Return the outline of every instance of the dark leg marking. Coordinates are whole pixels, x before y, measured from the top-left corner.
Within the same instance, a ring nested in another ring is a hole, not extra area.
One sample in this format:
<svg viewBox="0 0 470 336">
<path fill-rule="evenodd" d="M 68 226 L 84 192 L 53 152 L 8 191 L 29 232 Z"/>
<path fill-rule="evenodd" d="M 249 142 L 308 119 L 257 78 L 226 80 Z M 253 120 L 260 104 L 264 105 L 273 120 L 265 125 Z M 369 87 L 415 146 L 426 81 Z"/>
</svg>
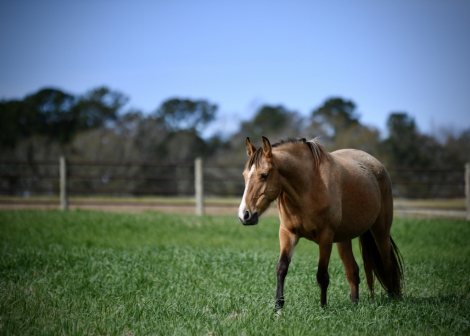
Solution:
<svg viewBox="0 0 470 336">
<path fill-rule="evenodd" d="M 275 297 L 276 303 L 276 309 L 279 309 L 283 307 L 285 302 L 283 293 L 284 287 L 285 278 L 287 274 L 290 262 L 288 258 L 286 253 L 282 253 L 279 259 L 277 266 L 277 282 L 276 299 Z"/>
<path fill-rule="evenodd" d="M 321 267 L 319 265 L 318 271 L 316 275 L 317 281 L 321 291 L 321 306 L 326 309 L 327 301 L 327 289 L 329 285 L 329 276 L 327 268 Z"/>
</svg>

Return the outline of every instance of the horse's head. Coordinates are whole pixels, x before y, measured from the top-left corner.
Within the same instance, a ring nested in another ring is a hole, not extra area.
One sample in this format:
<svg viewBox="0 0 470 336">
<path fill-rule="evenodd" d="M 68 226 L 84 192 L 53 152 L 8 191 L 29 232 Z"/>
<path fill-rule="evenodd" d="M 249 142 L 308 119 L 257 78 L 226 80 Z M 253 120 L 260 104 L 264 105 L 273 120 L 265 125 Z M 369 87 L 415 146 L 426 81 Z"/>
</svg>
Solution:
<svg viewBox="0 0 470 336">
<path fill-rule="evenodd" d="M 247 153 L 250 158 L 243 173 L 245 181 L 245 191 L 238 212 L 238 216 L 243 225 L 254 225 L 258 223 L 258 218 L 269 206 L 271 202 L 277 198 L 281 190 L 281 181 L 279 173 L 273 159 L 272 151 L 272 147 L 268 139 L 263 136 L 263 141 L 262 148 L 258 149 L 251 143 L 249 138 L 246 139 L 246 147 Z"/>
</svg>

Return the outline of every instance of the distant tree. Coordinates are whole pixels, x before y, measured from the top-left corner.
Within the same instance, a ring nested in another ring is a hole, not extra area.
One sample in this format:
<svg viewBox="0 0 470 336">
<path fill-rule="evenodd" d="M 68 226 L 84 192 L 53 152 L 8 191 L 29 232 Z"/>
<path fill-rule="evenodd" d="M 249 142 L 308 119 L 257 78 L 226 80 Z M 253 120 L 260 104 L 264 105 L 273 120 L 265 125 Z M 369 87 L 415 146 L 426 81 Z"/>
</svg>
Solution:
<svg viewBox="0 0 470 336">
<path fill-rule="evenodd" d="M 218 133 L 207 139 L 205 139 L 205 143 L 206 143 L 204 151 L 204 156 L 208 157 L 212 156 L 217 157 L 217 153 L 220 151 L 227 151 L 231 152 L 232 150 L 231 145 L 230 147 L 230 142 L 223 137 L 222 134 Z"/>
<path fill-rule="evenodd" d="M 128 100 L 120 93 L 102 87 L 90 91 L 86 94 L 78 98 L 70 94 L 57 89 L 46 88 L 26 97 L 21 101 L 17 100 L 0 102 L 0 141 L 2 146 L 14 147 L 19 140 L 34 135 L 41 135 L 63 144 L 69 142 L 77 132 L 102 126 L 108 121 L 116 120 L 118 112 Z"/>
<path fill-rule="evenodd" d="M 82 130 L 92 128 L 103 126 L 110 121 L 116 120 L 118 116 L 118 113 L 128 101 L 128 97 L 117 91 L 113 91 L 106 87 L 99 87 L 89 91 L 84 95 L 80 97 L 71 111 L 76 118 L 77 124 L 76 126 L 78 130 Z"/>
<path fill-rule="evenodd" d="M 28 136 L 31 134 L 32 129 L 31 121 L 35 119 L 34 116 L 26 115 L 23 106 L 22 101 L 16 100 L 9 101 L 0 101 L 0 146 L 6 148 L 13 148 L 19 140 Z"/>
<path fill-rule="evenodd" d="M 296 112 L 288 110 L 283 106 L 275 106 L 263 105 L 258 111 L 252 120 L 250 121 L 243 122 L 241 126 L 241 132 L 253 138 L 264 136 L 273 138 L 272 141 L 275 141 L 283 137 L 290 136 L 295 136 L 299 131 L 299 118 Z"/>
<path fill-rule="evenodd" d="M 460 132 L 456 131 L 450 132 L 445 132 L 444 137 L 443 145 L 445 153 L 444 163 L 445 161 L 447 166 L 456 166 L 454 167 L 463 166 L 465 163 L 470 162 L 470 128 L 468 128 Z"/>
<path fill-rule="evenodd" d="M 49 89 L 43 89 L 34 94 L 28 96 L 23 100 L 4 101 L 0 103 L 0 121 L 1 144 L 8 147 L 14 147 L 19 140 L 36 134 L 45 135 L 56 138 L 60 141 L 65 141 L 69 140 L 68 133 L 70 129 L 74 124 L 74 118 L 70 111 L 75 102 L 75 97 L 60 90 L 47 88 Z"/>
<path fill-rule="evenodd" d="M 410 166 L 427 167 L 441 165 L 442 147 L 434 137 L 421 134 L 418 130 L 414 118 L 403 112 L 390 113 L 387 123 L 387 127 L 389 136 L 383 143 L 386 151 L 388 152 L 391 158 L 391 163 L 396 166 Z"/>
<path fill-rule="evenodd" d="M 271 132 L 280 130 L 289 124 L 289 122 L 294 112 L 289 111 L 282 106 L 275 106 L 277 107 L 269 106 L 263 106 L 258 112 L 255 117 L 251 124 L 255 131 L 255 132 L 260 133 L 261 129 L 265 132 Z"/>
<path fill-rule="evenodd" d="M 380 134 L 378 130 L 372 127 L 365 126 L 358 123 L 357 125 L 353 125 L 337 134 L 331 147 L 327 148 L 332 151 L 339 149 L 350 148 L 362 150 L 372 155 L 381 161 L 386 161 L 387 158 L 385 153 L 381 150 L 380 142 Z"/>
<path fill-rule="evenodd" d="M 217 109 L 217 105 L 212 104 L 205 100 L 198 100 L 194 101 L 186 99 L 187 100 L 177 99 L 171 99 L 166 101 L 158 108 L 154 114 L 155 118 L 163 123 L 167 128 L 169 130 L 174 132 L 184 130 L 195 130 L 199 133 L 209 123 L 215 119 Z"/>
<path fill-rule="evenodd" d="M 356 105 L 351 101 L 344 100 L 341 98 L 330 98 L 322 106 L 312 111 L 312 123 L 315 129 L 321 129 L 324 133 L 323 135 L 333 139 L 343 130 L 359 124 L 359 114 L 355 111 Z"/>
<path fill-rule="evenodd" d="M 388 119 L 387 124 L 387 128 L 389 133 L 389 137 L 394 139 L 398 139 L 403 136 L 409 137 L 411 138 L 417 136 L 417 130 L 415 120 L 405 112 L 394 112 L 396 113 L 391 113 Z"/>
<path fill-rule="evenodd" d="M 36 134 L 44 135 L 63 143 L 67 142 L 72 138 L 76 131 L 76 119 L 71 111 L 77 99 L 72 95 L 56 89 L 43 89 L 36 93 L 25 98 L 23 102 L 24 103 L 25 115 L 30 115 L 35 117 L 30 121 L 31 133 Z"/>
<path fill-rule="evenodd" d="M 380 150 L 380 135 L 378 129 L 364 125 L 359 122 L 359 114 L 356 110 L 356 104 L 352 101 L 337 97 L 326 100 L 319 108 L 312 111 L 309 125 L 306 129 L 306 133 L 311 137 L 319 136 L 327 149 L 331 151 L 344 148 L 351 148 L 363 150 L 379 158 L 384 159 L 384 155 Z"/>
<path fill-rule="evenodd" d="M 297 112 L 288 109 L 281 105 L 274 106 L 272 105 L 265 105 L 260 107 L 252 119 L 242 122 L 239 131 L 231 136 L 229 140 L 224 145 L 222 150 L 217 151 L 217 159 L 224 163 L 235 162 L 244 162 L 246 159 L 245 138 L 249 136 L 256 146 L 261 145 L 261 136 L 266 136 L 272 143 L 286 137 L 297 137 L 302 136 L 302 119 Z"/>
</svg>

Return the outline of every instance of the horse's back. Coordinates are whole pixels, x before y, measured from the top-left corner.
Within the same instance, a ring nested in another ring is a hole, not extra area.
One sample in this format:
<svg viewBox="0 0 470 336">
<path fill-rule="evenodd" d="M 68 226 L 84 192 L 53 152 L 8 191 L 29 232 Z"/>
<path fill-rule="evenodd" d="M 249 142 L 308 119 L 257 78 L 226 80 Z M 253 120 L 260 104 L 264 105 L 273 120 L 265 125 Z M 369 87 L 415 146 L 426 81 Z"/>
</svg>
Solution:
<svg viewBox="0 0 470 336">
<path fill-rule="evenodd" d="M 368 153 L 359 150 L 349 149 L 343 149 L 331 153 L 340 172 L 341 195 L 342 219 L 339 229 L 338 235 L 338 239 L 352 234 L 351 229 L 354 228 L 355 234 L 360 234 L 370 227 L 376 220 L 382 211 L 389 212 L 393 204 L 390 179 L 385 167 L 378 160 Z M 340 232 L 344 230 L 344 235 Z"/>
<path fill-rule="evenodd" d="M 354 149 L 343 149 L 332 152 L 331 155 L 337 159 L 346 167 L 355 171 L 363 172 L 367 175 L 374 176 L 377 181 L 385 180 L 385 182 L 389 182 L 390 180 L 388 173 L 386 169 L 381 162 L 371 155 L 363 151 Z"/>
</svg>

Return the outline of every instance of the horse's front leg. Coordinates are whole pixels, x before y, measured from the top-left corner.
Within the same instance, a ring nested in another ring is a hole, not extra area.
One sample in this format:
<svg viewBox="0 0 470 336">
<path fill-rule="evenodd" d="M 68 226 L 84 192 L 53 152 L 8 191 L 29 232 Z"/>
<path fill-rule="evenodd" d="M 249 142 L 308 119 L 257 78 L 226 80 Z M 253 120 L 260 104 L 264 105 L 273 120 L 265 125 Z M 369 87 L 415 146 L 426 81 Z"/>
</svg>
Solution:
<svg viewBox="0 0 470 336">
<path fill-rule="evenodd" d="M 327 301 L 327 290 L 329 283 L 328 267 L 332 248 L 334 233 L 326 232 L 324 231 L 319 237 L 319 261 L 317 275 L 316 274 L 317 281 L 321 291 L 321 306 L 326 309 Z"/>
<path fill-rule="evenodd" d="M 279 233 L 279 237 L 281 250 L 279 260 L 277 266 L 277 277 L 276 304 L 276 309 L 279 309 L 283 307 L 285 302 L 284 297 L 284 282 L 288 271 L 289 265 L 293 255 L 294 249 L 299 239 L 299 237 L 281 226 Z"/>
</svg>

